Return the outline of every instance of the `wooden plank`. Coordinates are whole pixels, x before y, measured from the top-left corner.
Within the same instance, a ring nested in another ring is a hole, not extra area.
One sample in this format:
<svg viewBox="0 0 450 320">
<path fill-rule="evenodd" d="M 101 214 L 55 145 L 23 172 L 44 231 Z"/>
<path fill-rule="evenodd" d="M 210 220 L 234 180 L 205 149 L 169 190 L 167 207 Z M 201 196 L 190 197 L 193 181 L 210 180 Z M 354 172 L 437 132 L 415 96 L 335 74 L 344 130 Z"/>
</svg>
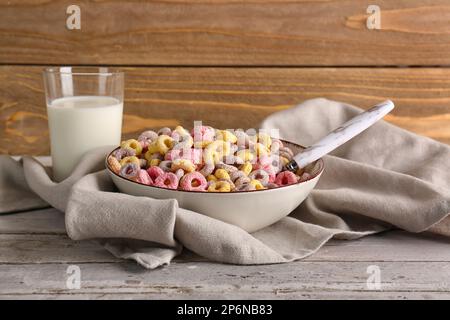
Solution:
<svg viewBox="0 0 450 320">
<path fill-rule="evenodd" d="M 450 63 L 450 35 L 448 22 L 450 15 L 450 7 L 447 0 L 375 1 L 381 7 L 381 30 L 367 30 L 366 23 L 368 6 L 374 3 L 370 0 L 284 1 L 273 0 L 231 1 L 216 0 L 210 1 L 141 1 L 137 2 L 119 1 L 78 1 L 81 11 L 81 30 L 66 30 L 66 8 L 73 2 L 66 0 L 61 1 L 19 0 L 0 3 L 0 63 L 49 64 L 196 65 L 312 65 L 316 66 L 357 65 L 439 65 Z"/>
<path fill-rule="evenodd" d="M 244 128 L 255 127 L 269 114 L 287 108 L 306 99 L 320 97 L 343 101 L 366 108 L 389 97 L 396 103 L 396 108 L 387 120 L 402 127 L 450 144 L 450 68 L 415 68 L 411 69 L 393 68 L 124 68 L 126 75 L 124 138 L 135 136 L 144 129 L 181 124 L 191 128 L 195 119 L 213 126 L 225 128 Z M 0 153 L 19 154 L 49 154 L 48 134 L 41 75 L 41 67 L 0 66 Z"/>
<path fill-rule="evenodd" d="M 120 261 L 111 255 L 97 243 L 89 241 L 72 241 L 65 234 L 63 214 L 54 209 L 48 209 L 24 213 L 0 216 L 0 263 L 80 263 L 103 262 L 115 262 Z M 412 234 L 402 231 L 392 231 L 352 241 L 331 240 L 315 254 L 307 258 L 306 261 L 316 262 L 325 261 L 364 261 L 368 262 L 387 261 L 418 261 L 439 262 L 450 261 L 449 239 L 429 234 Z M 182 256 L 177 258 L 177 262 L 196 261 L 200 262 L 206 260 L 189 252 L 185 252 Z"/>
<path fill-rule="evenodd" d="M 79 294 L 75 293 L 39 294 L 0 294 L 1 300 L 88 300 L 128 300 L 132 299 L 143 300 L 174 300 L 178 299 L 195 300 L 208 299 L 219 300 L 230 299 L 230 297 L 235 300 L 262 300 L 267 299 L 280 300 L 278 299 L 287 300 L 291 299 L 300 300 L 355 300 L 359 299 L 366 300 L 404 300 L 408 299 L 413 300 L 450 300 L 450 293 L 429 291 L 423 292 L 405 292 L 361 291 L 297 291 L 294 293 L 282 293 L 276 294 L 264 292 L 255 292 L 247 293 L 243 292 L 221 293 L 197 293 L 196 291 L 187 293 L 166 293 L 162 294 L 156 293 L 138 293 L 134 292 L 124 293 L 83 293 Z"/>
<path fill-rule="evenodd" d="M 34 263 L 38 264 L 43 263 L 80 263 L 103 262 L 116 262 L 124 260 L 116 258 L 99 244 L 92 241 L 73 241 L 65 235 L 34 235 L 30 234 L 16 235 L 8 235 L 0 234 L 0 263 L 12 264 L 19 263 Z"/>
<path fill-rule="evenodd" d="M 10 234 L 8 233 L 17 234 L 66 234 L 64 219 L 64 213 L 52 208 L 38 210 L 27 212 L 4 215 L 0 215 L 0 234 Z"/>
<path fill-rule="evenodd" d="M 79 265 L 81 273 L 81 289 L 71 290 L 66 287 L 68 265 L 62 264 L 0 265 L 0 294 L 8 296 L 17 295 L 104 294 L 144 294 L 164 296 L 169 295 L 173 298 L 188 298 L 194 294 L 198 297 L 206 298 L 222 296 L 229 297 L 252 298 L 254 294 L 268 298 L 299 298 L 306 293 L 329 292 L 349 294 L 359 292 L 372 293 L 366 286 L 368 277 L 367 268 L 371 263 L 363 262 L 344 262 L 336 263 L 314 262 L 299 262 L 279 265 L 239 266 L 206 263 L 173 263 L 168 267 L 150 271 L 146 271 L 132 263 L 98 264 L 87 264 Z M 450 270 L 448 262 L 381 262 L 377 264 L 381 272 L 381 292 L 373 293 L 373 296 L 400 292 L 407 296 L 411 292 L 425 294 L 432 298 L 434 293 L 443 293 L 446 297 L 450 292 Z"/>
</svg>

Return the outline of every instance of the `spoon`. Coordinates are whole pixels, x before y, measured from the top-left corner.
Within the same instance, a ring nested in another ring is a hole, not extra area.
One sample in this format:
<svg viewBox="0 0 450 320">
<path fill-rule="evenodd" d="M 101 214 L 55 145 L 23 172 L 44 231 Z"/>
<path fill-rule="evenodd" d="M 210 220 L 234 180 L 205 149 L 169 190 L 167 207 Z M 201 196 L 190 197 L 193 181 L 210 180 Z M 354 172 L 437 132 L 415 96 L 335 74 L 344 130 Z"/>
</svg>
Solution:
<svg viewBox="0 0 450 320">
<path fill-rule="evenodd" d="M 368 110 L 354 117 L 330 133 L 313 145 L 308 147 L 301 152 L 294 156 L 292 160 L 286 165 L 286 169 L 290 171 L 296 171 L 300 168 L 303 168 L 332 151 L 359 134 L 363 131 L 371 126 L 381 119 L 394 108 L 394 102 L 387 100 L 374 106 Z"/>
</svg>

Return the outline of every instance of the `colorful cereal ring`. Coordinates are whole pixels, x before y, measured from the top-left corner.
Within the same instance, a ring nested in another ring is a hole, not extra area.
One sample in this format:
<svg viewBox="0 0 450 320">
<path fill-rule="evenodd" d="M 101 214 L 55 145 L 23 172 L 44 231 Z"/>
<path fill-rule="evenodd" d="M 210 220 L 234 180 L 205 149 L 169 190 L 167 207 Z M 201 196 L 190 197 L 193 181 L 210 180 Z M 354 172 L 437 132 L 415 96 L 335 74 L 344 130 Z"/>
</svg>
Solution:
<svg viewBox="0 0 450 320">
<path fill-rule="evenodd" d="M 207 190 L 209 191 L 207 192 L 230 192 L 231 190 L 231 185 L 226 181 L 211 181 L 208 183 L 210 183 Z"/>
<path fill-rule="evenodd" d="M 160 167 L 156 166 L 152 166 L 146 170 L 153 182 L 154 181 L 161 175 L 165 173 L 164 172 Z"/>
<path fill-rule="evenodd" d="M 120 175 L 125 178 L 132 180 L 135 180 L 137 176 L 139 169 L 138 165 L 135 164 L 137 163 L 126 163 L 125 165 L 121 167 L 120 171 Z"/>
<path fill-rule="evenodd" d="M 131 163 L 135 163 L 136 165 L 136 166 L 140 167 L 140 159 L 138 157 L 134 156 L 128 156 L 130 157 L 125 157 L 121 160 L 120 161 L 120 165 L 123 166 L 126 164 Z"/>
<path fill-rule="evenodd" d="M 183 135 L 179 138 L 179 142 L 173 147 L 173 150 L 181 149 L 185 149 L 190 148 L 193 146 L 194 142 L 192 136 L 191 136 L 188 134 L 184 135 Z"/>
<path fill-rule="evenodd" d="M 177 179 L 181 179 L 185 174 L 185 173 L 183 169 L 179 169 L 175 171 L 175 175 L 179 178 Z"/>
<path fill-rule="evenodd" d="M 255 186 L 249 183 L 244 183 L 246 184 L 242 184 L 238 186 L 236 184 L 236 188 L 235 191 L 251 191 L 256 190 Z"/>
<path fill-rule="evenodd" d="M 173 173 L 171 172 L 166 172 L 161 175 L 157 177 L 154 183 L 154 185 L 159 187 L 171 189 L 177 189 L 178 187 L 179 180 L 177 176 Z"/>
<path fill-rule="evenodd" d="M 203 148 L 210 144 L 214 139 L 215 135 L 215 131 L 212 127 L 206 126 L 199 126 L 195 125 L 191 132 L 191 135 L 194 139 L 194 146 L 197 148 Z"/>
<path fill-rule="evenodd" d="M 263 186 L 267 186 L 267 185 L 269 182 L 269 175 L 265 170 L 259 169 L 250 173 L 249 178 L 253 180 L 257 180 L 260 181 Z"/>
<path fill-rule="evenodd" d="M 201 168 L 199 172 L 204 176 L 206 177 L 210 175 L 211 175 L 215 168 L 214 164 L 210 163 L 205 163 Z"/>
<path fill-rule="evenodd" d="M 195 191 L 205 191 L 207 187 L 207 182 L 204 176 L 198 172 L 192 172 L 183 176 L 180 181 L 180 187 L 182 190 Z"/>
<path fill-rule="evenodd" d="M 170 136 L 172 131 L 170 128 L 166 127 L 159 129 L 157 133 L 158 133 L 159 136 L 163 135 Z"/>
<path fill-rule="evenodd" d="M 142 145 L 137 140 L 133 139 L 128 139 L 130 140 L 123 141 L 121 144 L 121 148 L 124 149 L 132 149 L 135 151 L 135 155 L 138 156 L 142 153 Z"/>
<path fill-rule="evenodd" d="M 172 161 L 168 160 L 164 160 L 166 161 L 161 161 L 159 165 L 158 165 L 163 171 L 167 172 L 171 172 L 172 170 Z"/>
<path fill-rule="evenodd" d="M 196 167 L 193 163 L 192 161 L 185 159 L 177 159 L 172 161 L 171 170 L 171 171 L 175 171 L 179 169 L 183 169 L 186 172 L 191 172 L 195 171 Z"/>
<path fill-rule="evenodd" d="M 148 130 L 141 133 L 138 138 L 138 141 L 146 141 L 151 142 L 157 139 L 158 135 L 157 133 L 151 130 Z"/>
<path fill-rule="evenodd" d="M 221 179 L 225 179 L 229 180 L 230 178 L 230 176 L 228 172 L 224 169 L 217 169 L 214 174 L 216 178 Z"/>
<path fill-rule="evenodd" d="M 107 160 L 108 164 L 110 168 L 114 173 L 119 174 L 121 167 L 121 166 L 118 160 L 114 156 L 110 155 Z"/>
<path fill-rule="evenodd" d="M 135 150 L 127 148 L 128 149 L 119 148 L 113 152 L 113 156 L 119 161 L 123 159 L 124 157 L 133 156 L 135 155 Z"/>
<path fill-rule="evenodd" d="M 249 184 L 250 184 L 254 186 L 256 190 L 260 190 L 265 189 L 265 188 L 259 180 L 253 179 L 255 180 L 251 180 Z"/>
<path fill-rule="evenodd" d="M 143 169 L 140 169 L 138 173 L 136 181 L 143 184 L 148 185 L 152 185 L 153 183 L 153 182 L 149 175 L 147 171 Z"/>
<path fill-rule="evenodd" d="M 287 171 L 283 171 L 276 176 L 275 183 L 280 186 L 284 186 L 292 184 L 297 183 L 297 179 L 295 174 L 293 172 Z"/>
<path fill-rule="evenodd" d="M 225 171 L 229 173 L 238 171 L 238 170 L 235 166 L 224 163 L 218 163 L 217 165 L 216 163 L 216 168 L 220 169 L 224 169 Z"/>
</svg>

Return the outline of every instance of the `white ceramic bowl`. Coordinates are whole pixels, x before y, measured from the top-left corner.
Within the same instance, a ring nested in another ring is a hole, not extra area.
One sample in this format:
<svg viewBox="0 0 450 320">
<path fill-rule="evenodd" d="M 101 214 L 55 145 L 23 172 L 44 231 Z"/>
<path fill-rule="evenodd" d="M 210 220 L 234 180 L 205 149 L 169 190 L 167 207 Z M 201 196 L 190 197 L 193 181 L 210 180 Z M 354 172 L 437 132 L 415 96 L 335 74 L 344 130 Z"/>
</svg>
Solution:
<svg viewBox="0 0 450 320">
<path fill-rule="evenodd" d="M 114 183 L 121 192 L 136 196 L 145 196 L 160 199 L 176 199 L 180 207 L 201 213 L 208 216 L 237 226 L 249 232 L 257 231 L 276 222 L 286 216 L 304 200 L 315 186 L 323 172 L 324 166 L 323 160 L 319 159 L 305 169 L 313 176 L 308 180 L 291 185 L 273 189 L 225 193 L 199 192 L 169 189 L 141 184 L 125 178 L 115 173 L 106 165 L 109 173 Z M 282 141 L 296 153 L 301 151 L 302 147 L 293 143 Z"/>
</svg>

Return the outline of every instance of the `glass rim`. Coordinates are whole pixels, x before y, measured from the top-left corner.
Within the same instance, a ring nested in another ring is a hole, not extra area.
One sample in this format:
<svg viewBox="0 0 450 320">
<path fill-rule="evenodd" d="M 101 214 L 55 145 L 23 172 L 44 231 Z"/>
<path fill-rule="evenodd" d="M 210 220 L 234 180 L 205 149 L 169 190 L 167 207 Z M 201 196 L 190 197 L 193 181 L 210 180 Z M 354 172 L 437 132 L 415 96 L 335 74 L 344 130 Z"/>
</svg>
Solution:
<svg viewBox="0 0 450 320">
<path fill-rule="evenodd" d="M 108 67 L 86 66 L 52 66 L 44 68 L 43 73 L 46 74 L 60 74 L 64 75 L 65 74 L 69 75 L 102 76 L 106 76 L 123 75 L 124 72 L 116 68 L 112 67 Z"/>
</svg>

